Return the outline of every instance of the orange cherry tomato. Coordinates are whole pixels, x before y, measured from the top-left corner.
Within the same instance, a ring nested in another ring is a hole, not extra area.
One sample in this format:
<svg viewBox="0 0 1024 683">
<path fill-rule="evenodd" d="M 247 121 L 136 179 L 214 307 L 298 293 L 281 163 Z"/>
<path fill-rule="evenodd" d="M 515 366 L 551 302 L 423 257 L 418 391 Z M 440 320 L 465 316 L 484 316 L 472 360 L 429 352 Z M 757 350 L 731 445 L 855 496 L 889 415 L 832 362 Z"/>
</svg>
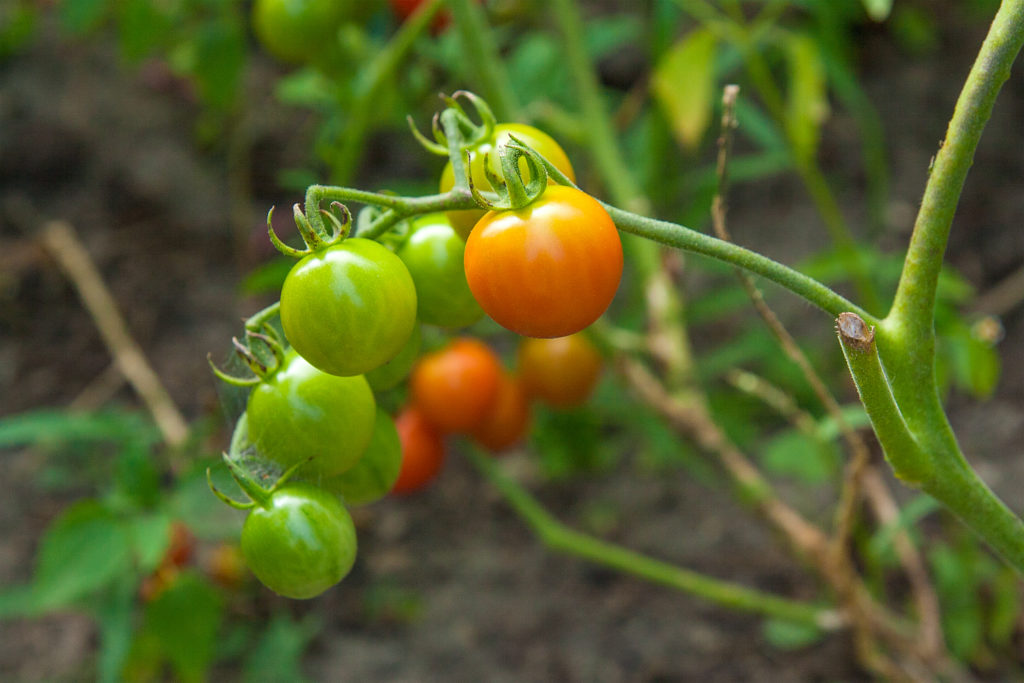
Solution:
<svg viewBox="0 0 1024 683">
<path fill-rule="evenodd" d="M 520 210 L 487 213 L 470 233 L 464 254 L 467 283 L 477 301 L 487 314 L 499 324 L 524 336 L 545 338 L 565 336 L 581 330 L 593 323 L 607 308 L 614 297 L 622 275 L 623 257 L 621 241 L 612 219 L 597 201 L 581 191 L 565 186 L 550 186 L 538 199 Z"/>
<path fill-rule="evenodd" d="M 422 413 L 414 407 L 408 406 L 395 418 L 395 424 L 402 447 L 402 463 L 398 477 L 392 488 L 393 494 L 407 494 L 421 489 L 431 482 L 439 473 L 445 458 L 444 444 L 441 435 Z"/>
<path fill-rule="evenodd" d="M 578 333 L 569 336 L 547 339 L 523 338 L 518 349 L 518 368 L 524 388 L 530 396 L 556 407 L 567 408 L 582 404 L 590 395 L 602 371 L 603 360 L 599 352 L 583 334 Z"/>
<path fill-rule="evenodd" d="M 487 345 L 475 339 L 459 338 L 437 351 L 423 356 L 413 370 L 410 379 L 411 401 L 437 429 L 444 433 L 468 433 L 482 423 L 498 396 L 502 370 L 498 357 Z"/>
<path fill-rule="evenodd" d="M 531 415 L 530 406 L 526 392 L 519 378 L 507 373 L 503 373 L 497 400 L 483 422 L 471 432 L 472 439 L 490 451 L 499 452 L 505 450 L 521 441 L 528 431 Z"/>
</svg>

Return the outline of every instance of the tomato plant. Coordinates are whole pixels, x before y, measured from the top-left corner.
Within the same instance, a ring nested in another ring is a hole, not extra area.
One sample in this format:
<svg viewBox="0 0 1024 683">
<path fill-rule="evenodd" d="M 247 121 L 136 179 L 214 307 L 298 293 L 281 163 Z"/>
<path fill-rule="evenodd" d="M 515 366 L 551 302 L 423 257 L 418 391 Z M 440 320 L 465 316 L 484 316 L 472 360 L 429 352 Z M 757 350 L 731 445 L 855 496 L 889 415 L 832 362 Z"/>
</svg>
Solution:
<svg viewBox="0 0 1024 683">
<path fill-rule="evenodd" d="M 580 331 L 595 321 L 607 308 L 615 295 L 622 274 L 623 256 L 620 238 L 612 220 L 597 201 L 579 190 L 564 186 L 549 186 L 540 197 L 522 209 L 487 213 L 474 228 L 467 241 L 464 262 L 467 280 L 475 298 L 489 316 L 507 329 L 528 337 L 560 337 Z"/>
<path fill-rule="evenodd" d="M 518 353 L 518 368 L 523 386 L 530 396 L 556 407 L 565 408 L 580 405 L 588 399 L 601 373 L 604 362 L 599 352 L 581 332 L 569 336 L 546 339 L 525 338 L 520 342 Z"/>
<path fill-rule="evenodd" d="M 351 10 L 351 0 L 256 0 L 252 12 L 253 29 L 260 42 L 272 55 L 285 62 L 298 63 L 309 61 L 326 48 L 330 41 L 337 41 L 337 32 Z"/>
<path fill-rule="evenodd" d="M 350 570 L 355 560 L 357 546 L 354 525 L 349 514 L 335 496 L 317 487 L 303 483 L 288 483 L 269 493 L 266 505 L 254 505 L 244 523 L 241 538 L 241 549 L 247 565 L 264 585 L 282 596 L 298 599 L 312 598 L 339 582 Z"/>
<path fill-rule="evenodd" d="M 284 282 L 280 299 L 280 316 L 285 335 L 297 352 L 310 363 L 324 372 L 342 376 L 359 375 L 380 366 L 398 354 L 409 339 L 416 322 L 416 290 L 408 270 L 398 257 L 377 242 L 359 238 L 351 238 L 306 256 L 291 269 Z"/>
<path fill-rule="evenodd" d="M 326 490 L 341 496 L 347 505 L 360 505 L 375 501 L 385 496 L 392 488 L 399 474 L 402 464 L 402 446 L 393 420 L 384 411 L 377 411 L 372 437 L 362 456 L 354 466 L 342 474 L 320 480 L 319 485 Z"/>
<path fill-rule="evenodd" d="M 402 461 L 399 474 L 392 488 L 392 494 L 406 494 L 419 490 L 432 481 L 439 473 L 445 458 L 444 444 L 441 436 L 433 424 L 416 407 L 408 406 L 396 418 L 395 425 L 401 444 Z"/>
<path fill-rule="evenodd" d="M 282 367 L 259 383 L 250 394 L 245 415 L 248 427 L 248 438 L 261 454 L 286 468 L 314 456 L 303 468 L 303 474 L 329 476 L 342 473 L 356 464 L 370 441 L 374 429 L 375 399 L 364 376 L 340 377 L 319 371 L 294 352 L 288 352 Z"/>
<path fill-rule="evenodd" d="M 470 433 L 473 440 L 489 450 L 496 452 L 503 451 L 520 442 L 526 435 L 530 422 L 530 407 L 527 394 L 519 378 L 506 372 L 502 376 L 498 395 L 491 409 L 481 424 Z"/>
<path fill-rule="evenodd" d="M 404 22 L 423 4 L 423 0 L 388 0 L 392 11 L 399 20 Z M 451 22 L 451 17 L 450 12 L 446 10 L 442 10 L 436 14 L 431 23 L 431 31 L 435 34 L 441 33 L 448 27 Z"/>
<path fill-rule="evenodd" d="M 429 214 L 414 220 L 410 234 L 397 253 L 408 269 L 415 284 L 417 296 L 417 315 L 422 322 L 447 327 L 461 327 L 472 324 L 482 317 L 483 312 L 470 291 L 466 279 L 463 262 L 465 243 L 456 233 L 444 214 Z"/>
<path fill-rule="evenodd" d="M 410 380 L 411 400 L 428 420 L 443 432 L 467 433 L 482 423 L 498 396 L 502 370 L 499 359 L 489 347 L 476 339 L 458 338 L 441 349 L 423 357 L 414 368 Z"/>
<path fill-rule="evenodd" d="M 571 180 L 575 181 L 574 171 L 568 157 L 556 141 L 544 132 L 530 125 L 513 123 L 496 124 L 493 136 L 470 150 L 470 173 L 474 187 L 486 191 L 492 189 L 485 172 L 485 166 L 498 176 L 502 176 L 500 162 L 497 155 L 498 146 L 509 140 L 509 136 L 513 135 L 530 146 L 550 162 Z M 476 224 L 485 214 L 484 210 L 470 209 L 471 210 L 450 211 L 446 214 L 457 233 L 465 240 Z M 440 182 L 440 192 L 447 192 L 454 187 L 455 179 L 452 165 L 448 163 L 442 171 Z M 524 182 L 530 181 L 526 160 L 520 160 L 519 166 Z"/>
</svg>

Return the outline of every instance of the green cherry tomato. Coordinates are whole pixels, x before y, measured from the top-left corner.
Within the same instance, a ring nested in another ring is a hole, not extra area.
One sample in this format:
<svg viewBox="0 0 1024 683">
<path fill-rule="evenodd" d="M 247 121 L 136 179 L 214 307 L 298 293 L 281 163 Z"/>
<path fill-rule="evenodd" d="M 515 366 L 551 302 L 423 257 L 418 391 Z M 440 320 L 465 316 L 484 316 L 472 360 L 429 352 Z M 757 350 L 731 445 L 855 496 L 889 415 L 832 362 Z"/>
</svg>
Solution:
<svg viewBox="0 0 1024 683">
<path fill-rule="evenodd" d="M 300 63 L 308 61 L 329 46 L 332 41 L 337 41 L 337 32 L 351 11 L 351 0 L 256 0 L 253 9 L 252 21 L 255 34 L 267 51 L 282 61 L 290 63 Z"/>
<path fill-rule="evenodd" d="M 296 351 L 311 364 L 326 373 L 342 376 L 363 374 L 391 360 L 405 345 L 416 323 L 416 289 L 408 270 L 398 257 L 374 240 L 352 238 L 305 257 L 294 266 L 285 279 L 280 300 L 280 316 L 286 337 Z"/>
<path fill-rule="evenodd" d="M 497 150 L 498 145 L 508 140 L 510 134 L 526 143 L 549 161 L 571 180 L 575 182 L 575 175 L 569 159 L 558 143 L 548 135 L 535 127 L 523 124 L 504 123 L 495 125 L 493 137 L 470 150 L 470 173 L 474 186 L 483 191 L 488 191 L 492 189 L 485 172 L 485 165 L 500 177 L 502 176 Z M 446 214 L 455 230 L 463 240 L 467 239 L 475 224 L 486 213 L 481 209 L 450 211 Z M 452 166 L 449 162 L 443 169 L 440 180 L 440 192 L 446 192 L 452 189 L 455 180 Z M 529 180 L 526 159 L 520 159 L 519 167 L 524 180 Z"/>
<path fill-rule="evenodd" d="M 382 498 L 391 490 L 398 477 L 402 464 L 402 446 L 393 420 L 382 411 L 377 411 L 373 435 L 364 454 L 354 466 L 343 474 L 321 480 L 320 485 L 323 489 L 341 496 L 347 505 L 361 505 L 373 502 Z"/>
<path fill-rule="evenodd" d="M 259 505 L 253 507 L 245 521 L 241 535 L 241 550 L 246 563 L 261 582 L 276 593 L 289 598 L 304 599 L 315 597 L 337 583 L 350 571 L 356 556 L 357 544 L 354 526 L 350 515 L 334 495 L 309 484 L 289 482 L 271 494 L 266 507 Z"/>
<path fill-rule="evenodd" d="M 365 376 L 373 392 L 381 392 L 393 388 L 403 381 L 409 374 L 419 354 L 422 337 L 418 323 L 406 343 L 398 353 L 389 361 L 366 373 Z"/>
<path fill-rule="evenodd" d="M 414 221 L 410 235 L 396 253 L 409 270 L 415 285 L 417 296 L 417 315 L 422 322 L 449 328 L 468 326 L 480 319 L 484 313 L 473 296 L 467 284 L 463 262 L 465 243 L 454 230 L 445 215 L 440 213 L 423 216 Z"/>
<path fill-rule="evenodd" d="M 249 439 L 260 454 L 286 468 L 312 457 L 309 463 L 303 466 L 301 474 L 311 476 L 331 476 L 342 473 L 355 465 L 369 444 L 374 426 L 376 406 L 371 389 L 363 376 L 339 377 L 319 371 L 294 352 L 289 352 L 282 367 L 254 388 L 248 399 L 246 418 Z"/>
</svg>

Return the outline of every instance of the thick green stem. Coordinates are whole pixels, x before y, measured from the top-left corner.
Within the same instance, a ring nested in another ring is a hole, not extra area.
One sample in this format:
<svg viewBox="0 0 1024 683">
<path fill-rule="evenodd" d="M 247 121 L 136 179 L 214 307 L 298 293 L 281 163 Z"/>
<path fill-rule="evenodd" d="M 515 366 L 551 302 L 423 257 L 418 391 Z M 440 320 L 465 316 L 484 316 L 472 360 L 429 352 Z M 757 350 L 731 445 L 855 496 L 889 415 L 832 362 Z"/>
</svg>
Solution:
<svg viewBox="0 0 1024 683">
<path fill-rule="evenodd" d="M 341 184 L 349 182 L 360 159 L 374 119 L 378 93 L 385 82 L 394 77 L 399 66 L 417 39 L 425 30 L 442 5 L 444 0 L 428 0 L 409 17 L 386 46 L 361 71 L 355 86 L 352 100 L 343 104 L 349 113 L 339 150 L 331 161 L 333 182 Z"/>
<path fill-rule="evenodd" d="M 475 78 L 498 118 L 505 121 L 516 120 L 520 107 L 517 98 L 501 62 L 497 47 L 497 42 L 479 6 L 472 0 L 447 0 L 453 13 L 465 62 L 475 73 Z"/>
<path fill-rule="evenodd" d="M 835 611 L 781 597 L 710 577 L 660 561 L 568 528 L 550 515 L 534 498 L 515 482 L 503 474 L 489 457 L 476 452 L 470 452 L 470 459 L 480 472 L 500 491 L 507 501 L 545 545 L 553 550 L 582 558 L 633 576 L 691 594 L 730 608 L 788 620 L 812 624 L 824 628 L 836 628 L 842 621 Z"/>
</svg>

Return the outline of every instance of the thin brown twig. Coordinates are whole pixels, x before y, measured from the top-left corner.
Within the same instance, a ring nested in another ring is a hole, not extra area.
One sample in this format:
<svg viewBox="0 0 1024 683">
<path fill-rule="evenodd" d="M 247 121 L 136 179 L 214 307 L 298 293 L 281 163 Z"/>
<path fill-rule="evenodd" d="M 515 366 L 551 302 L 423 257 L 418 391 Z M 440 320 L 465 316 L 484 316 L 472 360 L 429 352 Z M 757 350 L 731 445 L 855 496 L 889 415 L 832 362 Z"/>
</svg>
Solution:
<svg viewBox="0 0 1024 683">
<path fill-rule="evenodd" d="M 50 221 L 41 230 L 41 241 L 74 285 L 100 333 L 117 366 L 145 403 L 168 445 L 175 447 L 184 444 L 188 434 L 188 425 L 130 333 L 117 305 L 88 253 L 75 234 L 73 227 L 65 221 Z"/>
<path fill-rule="evenodd" d="M 846 421 L 838 404 L 792 336 L 767 304 L 755 282 L 746 272 L 736 269 L 737 276 L 757 312 L 789 358 L 796 364 L 827 411 L 836 422 L 851 455 L 845 470 L 835 517 L 835 532 L 829 544 L 828 559 L 840 581 L 836 588 L 850 600 L 851 608 L 856 605 L 855 572 L 849 552 L 849 539 L 856 520 L 864 475 L 870 463 L 870 452 L 864 440 Z M 937 599 L 920 556 L 909 537 L 902 532 L 897 544 L 899 556 L 910 581 L 919 616 L 920 656 L 931 661 L 945 661 Z M 723 110 L 716 168 L 718 184 L 712 204 L 712 222 L 716 235 L 723 240 L 730 240 L 726 219 L 727 207 L 725 199 L 728 180 L 728 164 L 734 130 L 737 126 L 735 103 L 739 93 L 739 86 L 729 85 L 723 91 Z M 892 676 L 884 658 L 878 658 L 869 624 L 863 620 L 855 630 L 858 649 L 871 667 Z M 885 500 L 878 497 L 886 491 L 874 487 L 870 500 L 878 515 L 878 506 L 885 506 Z"/>
</svg>

